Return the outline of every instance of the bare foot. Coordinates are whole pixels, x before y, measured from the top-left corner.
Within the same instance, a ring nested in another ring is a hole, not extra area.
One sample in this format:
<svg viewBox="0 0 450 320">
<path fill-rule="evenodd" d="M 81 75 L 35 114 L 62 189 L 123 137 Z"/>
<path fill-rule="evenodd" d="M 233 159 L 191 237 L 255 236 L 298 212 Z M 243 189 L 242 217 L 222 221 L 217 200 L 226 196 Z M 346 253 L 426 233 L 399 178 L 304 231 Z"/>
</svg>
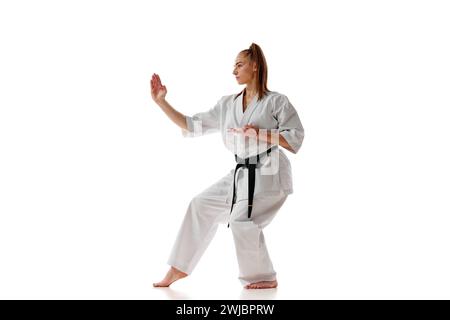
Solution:
<svg viewBox="0 0 450 320">
<path fill-rule="evenodd" d="M 163 280 L 157 283 L 153 283 L 154 288 L 155 287 L 168 287 L 174 282 L 178 280 L 187 276 L 188 274 L 185 273 L 173 267 L 171 267 Z"/>
<path fill-rule="evenodd" d="M 276 280 L 272 281 L 263 281 L 249 284 L 245 286 L 245 289 L 263 289 L 276 288 L 278 284 Z"/>
</svg>

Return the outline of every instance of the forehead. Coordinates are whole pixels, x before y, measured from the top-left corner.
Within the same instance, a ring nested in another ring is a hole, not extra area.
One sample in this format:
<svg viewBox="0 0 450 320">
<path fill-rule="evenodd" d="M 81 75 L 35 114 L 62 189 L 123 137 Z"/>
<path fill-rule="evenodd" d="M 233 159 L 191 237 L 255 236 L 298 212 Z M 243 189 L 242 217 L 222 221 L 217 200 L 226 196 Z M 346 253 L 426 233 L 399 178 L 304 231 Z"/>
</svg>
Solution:
<svg viewBox="0 0 450 320">
<path fill-rule="evenodd" d="M 243 54 L 240 54 L 236 57 L 235 62 L 236 64 L 240 62 L 243 62 L 244 63 L 248 61 L 247 57 Z"/>
</svg>

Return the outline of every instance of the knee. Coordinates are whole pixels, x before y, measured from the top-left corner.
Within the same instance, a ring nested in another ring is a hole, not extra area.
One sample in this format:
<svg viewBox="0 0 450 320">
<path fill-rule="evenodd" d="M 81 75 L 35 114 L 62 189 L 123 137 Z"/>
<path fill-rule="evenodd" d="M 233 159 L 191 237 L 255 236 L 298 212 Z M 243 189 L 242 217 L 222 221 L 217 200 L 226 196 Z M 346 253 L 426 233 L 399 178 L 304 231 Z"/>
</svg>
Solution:
<svg viewBox="0 0 450 320">
<path fill-rule="evenodd" d="M 201 203 L 198 197 L 194 196 L 190 201 L 188 205 L 188 208 L 187 213 L 190 214 L 198 212 L 199 205 L 201 204 Z"/>
<path fill-rule="evenodd" d="M 262 233 L 260 228 L 255 224 L 251 221 L 243 221 L 235 220 L 230 222 L 230 228 L 232 232 L 234 240 L 239 242 L 241 246 L 251 248 L 256 244 L 260 242 L 260 237 Z"/>
<path fill-rule="evenodd" d="M 189 204 L 189 207 L 192 208 L 200 208 L 204 203 L 204 199 L 198 195 L 192 198 Z"/>
<path fill-rule="evenodd" d="M 188 206 L 187 213 L 187 215 L 193 216 L 197 219 L 203 219 L 207 217 L 209 215 L 210 211 L 208 208 L 206 199 L 199 196 L 194 196 L 191 200 Z"/>
<path fill-rule="evenodd" d="M 229 222 L 230 229 L 233 231 L 237 231 L 239 232 L 243 231 L 244 232 L 248 231 L 255 230 L 259 229 L 258 225 L 257 225 L 251 220 L 242 220 L 234 218 L 231 218 Z"/>
</svg>

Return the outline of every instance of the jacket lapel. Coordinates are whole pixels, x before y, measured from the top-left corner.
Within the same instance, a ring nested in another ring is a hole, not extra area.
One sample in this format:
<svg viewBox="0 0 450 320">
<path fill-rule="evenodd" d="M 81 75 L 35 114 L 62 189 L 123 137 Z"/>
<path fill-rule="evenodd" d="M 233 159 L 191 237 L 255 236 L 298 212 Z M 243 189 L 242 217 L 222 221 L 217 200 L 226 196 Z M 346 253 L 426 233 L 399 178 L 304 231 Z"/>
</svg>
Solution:
<svg viewBox="0 0 450 320">
<path fill-rule="evenodd" d="M 251 116 L 254 111 L 257 104 L 257 96 L 253 97 L 253 98 L 246 108 L 245 113 L 243 110 L 243 95 L 242 95 L 237 99 L 239 100 L 238 105 L 239 112 L 241 117 L 240 125 L 242 127 L 247 124 L 250 119 Z"/>
</svg>

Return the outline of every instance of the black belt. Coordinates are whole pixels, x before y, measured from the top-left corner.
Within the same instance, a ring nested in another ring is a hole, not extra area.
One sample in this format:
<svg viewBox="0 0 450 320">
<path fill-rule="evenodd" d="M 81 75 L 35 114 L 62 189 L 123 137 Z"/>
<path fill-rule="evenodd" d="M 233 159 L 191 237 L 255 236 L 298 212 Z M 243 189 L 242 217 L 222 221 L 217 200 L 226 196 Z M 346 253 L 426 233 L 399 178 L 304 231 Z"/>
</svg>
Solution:
<svg viewBox="0 0 450 320">
<path fill-rule="evenodd" d="M 239 157 L 235 154 L 235 159 L 237 163 L 234 173 L 233 182 L 233 191 L 231 208 L 230 213 L 231 214 L 233 207 L 236 201 L 235 178 L 237 170 L 241 167 L 247 168 L 249 170 L 248 175 L 248 218 L 250 218 L 252 210 L 255 185 L 255 173 L 256 167 L 260 160 L 260 156 L 265 154 L 270 155 L 272 148 L 267 149 L 269 150 L 255 156 L 243 159 Z M 229 228 L 229 223 L 228 226 Z"/>
</svg>

